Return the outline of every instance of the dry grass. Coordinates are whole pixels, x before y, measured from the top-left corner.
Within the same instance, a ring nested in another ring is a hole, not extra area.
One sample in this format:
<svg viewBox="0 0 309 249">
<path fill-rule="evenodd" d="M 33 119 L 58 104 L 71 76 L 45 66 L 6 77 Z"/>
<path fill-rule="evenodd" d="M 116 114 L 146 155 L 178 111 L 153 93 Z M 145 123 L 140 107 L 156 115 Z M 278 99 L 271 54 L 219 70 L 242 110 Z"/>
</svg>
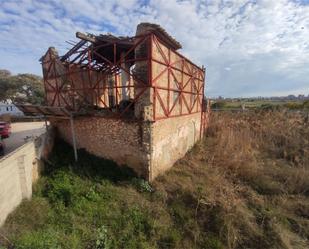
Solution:
<svg viewBox="0 0 309 249">
<path fill-rule="evenodd" d="M 276 111 L 275 112 L 213 113 L 207 137 L 197 145 L 166 174 L 158 178 L 151 186 L 145 181 L 128 177 L 115 169 L 115 165 L 83 153 L 79 164 L 72 168 L 73 154 L 69 155 L 70 148 L 59 146 L 51 159 L 58 168 L 52 168 L 37 184 L 33 199 L 22 204 L 9 218 L 0 232 L 13 242 L 15 248 L 134 248 L 169 248 L 180 249 L 184 248 L 231 249 L 275 248 L 300 249 L 309 248 L 309 118 L 299 113 Z"/>
<path fill-rule="evenodd" d="M 178 192 L 193 193 L 196 204 L 196 219 L 199 224 L 196 234 L 202 236 L 213 232 L 213 228 L 205 229 L 205 224 L 214 222 L 208 219 L 210 210 L 217 210 L 221 220 L 220 227 L 215 233 L 219 240 L 228 248 L 308 248 L 309 230 L 309 126 L 306 114 L 279 111 L 274 112 L 222 113 L 213 113 L 208 131 L 208 135 L 204 141 L 199 144 L 173 169 L 165 176 L 161 177 L 156 183 L 156 187 L 168 192 L 171 199 Z"/>
</svg>

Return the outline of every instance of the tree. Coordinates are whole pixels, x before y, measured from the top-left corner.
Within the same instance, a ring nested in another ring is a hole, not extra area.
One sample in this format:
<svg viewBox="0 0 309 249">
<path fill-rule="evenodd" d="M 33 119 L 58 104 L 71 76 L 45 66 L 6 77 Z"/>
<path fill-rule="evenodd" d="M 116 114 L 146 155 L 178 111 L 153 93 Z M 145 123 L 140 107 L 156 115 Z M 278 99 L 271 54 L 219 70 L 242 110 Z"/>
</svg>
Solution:
<svg viewBox="0 0 309 249">
<path fill-rule="evenodd" d="M 22 103 L 39 104 L 43 104 L 44 100 L 44 89 L 42 79 L 41 77 L 36 75 L 30 74 L 19 74 L 17 75 L 12 77 L 13 85 L 17 86 L 16 87 L 16 94 L 14 100 L 15 102 Z"/>
<path fill-rule="evenodd" d="M 6 70 L 0 70 L 0 101 L 4 102 L 8 100 L 12 100 L 15 90 L 16 92 L 16 87 L 12 81 L 11 80 L 11 75 L 10 71 Z"/>
<path fill-rule="evenodd" d="M 31 74 L 23 74 L 13 75 L 7 70 L 0 70 L 0 101 L 5 101 L 10 100 L 13 102 L 19 103 L 40 104 L 44 104 L 44 94 L 42 78 L 39 76 Z"/>
<path fill-rule="evenodd" d="M 11 76 L 11 72 L 8 70 L 4 69 L 0 69 L 0 78 L 3 78 Z"/>
</svg>

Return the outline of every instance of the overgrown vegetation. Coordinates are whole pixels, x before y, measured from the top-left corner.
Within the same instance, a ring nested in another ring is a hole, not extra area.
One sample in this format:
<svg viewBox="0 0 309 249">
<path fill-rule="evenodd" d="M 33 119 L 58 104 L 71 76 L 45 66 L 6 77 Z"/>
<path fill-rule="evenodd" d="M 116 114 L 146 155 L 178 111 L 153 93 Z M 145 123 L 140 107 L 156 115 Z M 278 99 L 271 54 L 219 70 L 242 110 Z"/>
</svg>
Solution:
<svg viewBox="0 0 309 249">
<path fill-rule="evenodd" d="M 138 178 L 127 168 L 117 168 L 114 163 L 88 155 L 85 151 L 80 151 L 80 161 L 77 165 L 73 163 L 72 149 L 62 143 L 57 146 L 50 160 L 51 165 L 47 169 L 44 176 L 36 184 L 32 200 L 25 201 L 10 215 L 0 233 L 11 241 L 13 248 L 23 249 L 46 248 L 194 248 L 220 249 L 225 248 L 309 248 L 309 117 L 299 113 L 262 111 L 262 112 L 230 113 L 213 113 L 207 137 L 197 145 L 166 174 L 160 177 L 152 184 Z"/>
<path fill-rule="evenodd" d="M 212 103 L 211 108 L 217 110 L 215 109 L 222 110 L 237 110 L 241 109 L 254 110 L 268 110 L 273 111 L 277 110 L 277 111 L 286 109 L 289 110 L 295 110 L 308 111 L 309 109 L 309 100 L 298 100 L 290 101 L 284 100 L 278 101 L 257 100 L 251 99 L 253 100 L 243 100 L 245 101 L 237 100 L 217 100 Z"/>
</svg>

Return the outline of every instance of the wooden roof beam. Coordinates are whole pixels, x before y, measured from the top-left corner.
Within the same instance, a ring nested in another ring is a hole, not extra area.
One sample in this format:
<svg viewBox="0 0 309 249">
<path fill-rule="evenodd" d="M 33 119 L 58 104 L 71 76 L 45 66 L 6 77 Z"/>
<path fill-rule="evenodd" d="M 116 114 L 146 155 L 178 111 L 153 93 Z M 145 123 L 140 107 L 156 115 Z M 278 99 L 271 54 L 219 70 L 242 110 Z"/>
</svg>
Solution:
<svg viewBox="0 0 309 249">
<path fill-rule="evenodd" d="M 87 34 L 82 33 L 80 32 L 76 32 L 76 37 L 85 41 L 88 41 L 94 43 L 96 42 L 96 40 L 95 36 Z"/>
</svg>

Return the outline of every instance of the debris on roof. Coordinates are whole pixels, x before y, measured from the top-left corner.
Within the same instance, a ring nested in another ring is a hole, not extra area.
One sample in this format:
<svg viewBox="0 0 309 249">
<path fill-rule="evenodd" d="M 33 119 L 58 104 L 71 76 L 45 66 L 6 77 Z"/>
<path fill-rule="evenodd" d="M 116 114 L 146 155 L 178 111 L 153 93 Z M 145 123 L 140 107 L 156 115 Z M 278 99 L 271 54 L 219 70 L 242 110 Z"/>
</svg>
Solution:
<svg viewBox="0 0 309 249">
<path fill-rule="evenodd" d="M 174 49 L 175 50 L 181 49 L 182 47 L 182 46 L 177 40 L 167 33 L 167 31 L 160 26 L 161 25 L 151 23 L 143 22 L 145 23 L 141 23 L 137 26 L 137 30 L 142 30 L 146 33 L 147 32 L 151 32 L 155 33 L 158 37 L 170 47 Z"/>
</svg>

